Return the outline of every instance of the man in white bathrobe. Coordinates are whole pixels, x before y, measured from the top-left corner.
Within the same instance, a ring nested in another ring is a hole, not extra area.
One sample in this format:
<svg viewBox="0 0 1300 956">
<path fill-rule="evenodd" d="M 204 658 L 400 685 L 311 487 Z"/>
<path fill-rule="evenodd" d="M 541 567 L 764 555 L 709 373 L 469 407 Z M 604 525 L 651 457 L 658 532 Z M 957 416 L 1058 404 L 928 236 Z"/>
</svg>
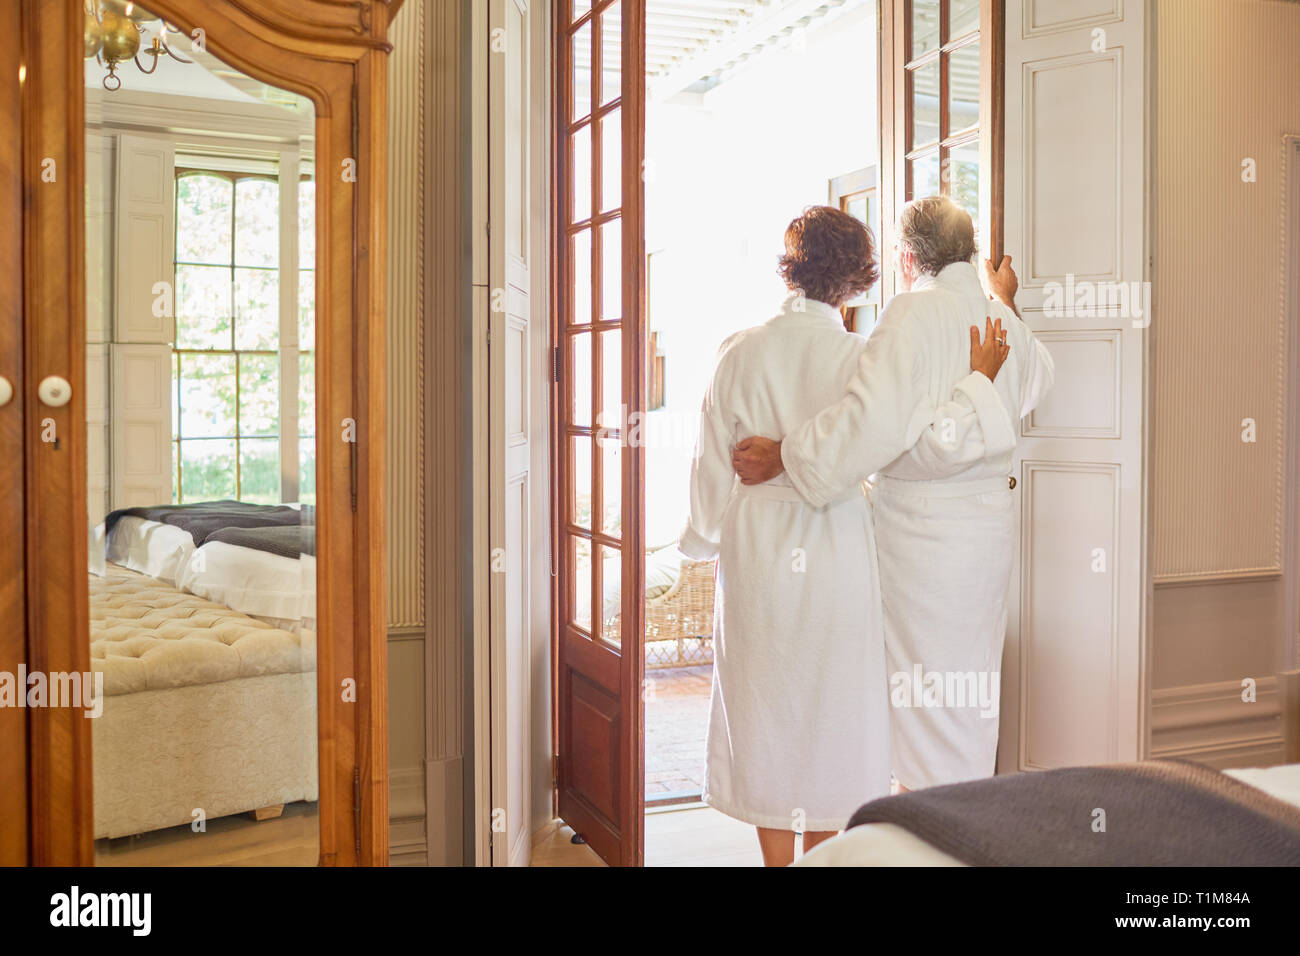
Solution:
<svg viewBox="0 0 1300 956">
<path fill-rule="evenodd" d="M 744 484 L 764 482 L 785 471 L 791 483 L 812 506 L 821 506 L 866 477 L 876 475 L 872 496 L 890 683 L 893 770 L 901 786 L 912 789 L 990 776 L 996 761 L 1001 654 L 1006 624 L 1006 599 L 1015 544 L 1011 466 L 1016 440 L 1015 422 L 1035 408 L 1053 381 L 1052 358 L 1009 304 L 987 301 L 973 264 L 976 249 L 971 217 L 944 196 L 910 202 L 900 217 L 897 231 L 903 292 L 886 305 L 846 396 L 776 442 L 759 436 L 738 443 L 733 462 Z M 925 415 L 951 393 L 954 383 L 970 373 L 969 358 L 959 333 L 987 315 L 1001 319 L 1011 353 L 993 385 L 1008 415 L 999 422 L 983 421 L 983 442 L 966 442 L 956 435 L 951 447 L 901 445 L 916 429 L 913 423 L 893 420 L 881 410 L 894 409 L 900 416 Z M 989 277 L 1000 286 L 1010 262 Z"/>
</svg>

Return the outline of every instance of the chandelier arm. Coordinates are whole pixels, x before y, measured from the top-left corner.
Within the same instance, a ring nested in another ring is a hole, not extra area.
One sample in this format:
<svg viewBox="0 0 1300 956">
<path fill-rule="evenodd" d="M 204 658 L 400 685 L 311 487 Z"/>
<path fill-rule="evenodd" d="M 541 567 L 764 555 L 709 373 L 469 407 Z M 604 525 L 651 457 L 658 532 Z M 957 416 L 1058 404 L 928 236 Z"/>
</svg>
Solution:
<svg viewBox="0 0 1300 956">
<path fill-rule="evenodd" d="M 161 51 L 175 60 L 183 64 L 194 64 L 193 60 L 186 59 L 173 51 L 164 40 L 161 45 Z"/>
<path fill-rule="evenodd" d="M 138 54 L 133 58 L 138 68 L 143 74 L 148 75 L 152 74 L 157 68 L 159 55 L 157 50 L 151 49 L 144 52 L 153 54 L 153 59 L 151 67 L 147 69 L 142 65 Z"/>
</svg>

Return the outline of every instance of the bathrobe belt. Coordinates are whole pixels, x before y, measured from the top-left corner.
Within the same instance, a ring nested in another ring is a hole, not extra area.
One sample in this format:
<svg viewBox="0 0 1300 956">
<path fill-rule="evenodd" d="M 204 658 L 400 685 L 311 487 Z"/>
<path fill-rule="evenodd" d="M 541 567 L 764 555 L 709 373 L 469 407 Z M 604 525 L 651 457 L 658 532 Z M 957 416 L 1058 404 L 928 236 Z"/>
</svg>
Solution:
<svg viewBox="0 0 1300 956">
<path fill-rule="evenodd" d="M 956 498 L 1003 492 L 1007 493 L 1016 486 L 1013 476 L 1004 476 L 962 481 L 938 480 L 912 480 L 895 478 L 885 475 L 876 475 L 873 487 L 884 494 L 918 497 L 933 497 Z"/>
<path fill-rule="evenodd" d="M 865 490 L 861 484 L 853 486 L 824 506 L 815 508 L 806 502 L 792 484 L 777 481 L 771 481 L 763 484 L 747 485 L 737 483 L 736 488 L 739 495 L 803 504 L 817 511 L 823 511 L 848 501 L 865 498 Z"/>
</svg>

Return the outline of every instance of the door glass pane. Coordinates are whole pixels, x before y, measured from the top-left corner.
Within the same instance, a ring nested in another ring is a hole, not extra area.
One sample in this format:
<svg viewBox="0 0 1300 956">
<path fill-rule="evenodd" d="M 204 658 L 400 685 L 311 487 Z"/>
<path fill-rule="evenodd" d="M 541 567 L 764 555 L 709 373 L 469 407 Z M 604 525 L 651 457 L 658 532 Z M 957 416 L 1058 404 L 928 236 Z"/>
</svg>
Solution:
<svg viewBox="0 0 1300 956">
<path fill-rule="evenodd" d="M 600 101 L 602 106 L 618 97 L 621 91 L 622 63 L 622 23 L 621 2 L 616 2 L 600 14 L 601 26 L 601 44 L 602 52 Z"/>
<path fill-rule="evenodd" d="M 592 379 L 592 333 L 580 333 L 570 336 L 570 365 L 572 386 L 570 392 L 572 399 L 571 420 L 573 425 L 580 427 L 590 427 L 592 403 L 591 395 Z"/>
<path fill-rule="evenodd" d="M 622 374 L 622 334 L 620 329 L 600 332 L 602 389 L 600 418 L 598 424 L 602 427 L 621 431 L 626 426 Z"/>
<path fill-rule="evenodd" d="M 569 548 L 573 571 L 569 596 L 572 622 L 589 633 L 591 629 L 591 606 L 592 590 L 591 543 L 587 539 L 569 535 Z"/>
<path fill-rule="evenodd" d="M 621 551 L 604 545 L 599 545 L 598 549 L 601 555 L 602 619 L 600 634 L 601 640 L 616 647 L 621 644 L 622 619 L 622 572 Z"/>
<path fill-rule="evenodd" d="M 569 122 L 577 121 L 591 112 L 591 77 L 592 55 L 591 45 L 592 24 L 589 20 L 576 31 L 572 39 L 572 110 Z"/>
<path fill-rule="evenodd" d="M 592 156 L 591 125 L 585 125 L 571 136 L 572 163 L 571 205 L 572 213 L 571 222 L 575 223 L 588 219 L 591 215 L 592 185 Z"/>
<path fill-rule="evenodd" d="M 980 66 L 980 50 L 978 42 L 973 42 L 946 56 L 948 72 L 948 133 L 952 134 L 977 125 L 979 120 Z"/>
<path fill-rule="evenodd" d="M 977 229 L 980 221 L 979 198 L 979 145 L 977 140 L 951 149 L 948 158 L 948 192 L 953 201 L 970 213 Z"/>
<path fill-rule="evenodd" d="M 585 436 L 571 436 L 569 440 L 570 446 L 569 469 L 571 477 L 571 493 L 568 518 L 569 523 L 587 530 L 591 530 L 592 488 L 592 438 Z"/>
<path fill-rule="evenodd" d="M 586 325 L 591 322 L 592 316 L 591 282 L 592 254 L 591 229 L 582 229 L 571 238 L 572 294 L 573 311 L 569 318 L 570 323 L 574 325 Z"/>
<path fill-rule="evenodd" d="M 921 157 L 909 163 L 911 184 L 908 200 L 921 197 L 940 194 L 940 164 L 938 151 Z"/>
<path fill-rule="evenodd" d="M 622 527 L 622 458 L 623 438 L 608 436 L 599 442 L 602 464 L 602 490 L 603 494 L 601 531 L 615 537 L 621 537 Z"/>
<path fill-rule="evenodd" d="M 622 185 L 621 180 L 622 167 L 621 136 L 622 111 L 616 109 L 600 120 L 601 150 L 603 155 L 601 173 L 601 212 L 616 210 L 621 204 Z"/>
<path fill-rule="evenodd" d="M 910 59 L 915 59 L 926 52 L 939 48 L 939 0 L 912 0 L 910 29 L 911 33 Z"/>
<path fill-rule="evenodd" d="M 980 0 L 949 0 L 949 11 L 948 40 L 955 40 L 978 29 L 980 22 Z"/>
<path fill-rule="evenodd" d="M 616 219 L 600 226 L 602 260 L 601 267 L 603 278 L 602 282 L 601 321 L 607 321 L 622 318 L 622 252 L 621 219 Z"/>
<path fill-rule="evenodd" d="M 909 91 L 912 114 L 910 134 L 910 146 L 914 148 L 938 141 L 940 132 L 939 125 L 939 60 L 937 59 L 909 72 Z"/>
<path fill-rule="evenodd" d="M 314 110 L 306 99 L 241 76 L 209 54 L 192 63 L 163 60 L 156 74 L 145 74 L 129 59 L 115 63 L 121 94 L 101 85 L 108 68 L 92 55 L 85 60 L 87 99 L 119 107 L 91 112 L 104 120 L 85 127 L 87 477 L 90 542 L 88 561 L 91 668 L 103 690 L 93 732 L 94 854 L 98 865 L 316 865 L 319 855 L 316 648 L 314 336 L 315 193 L 298 145 L 314 134 Z M 175 283 L 175 331 L 116 340 L 110 306 L 123 290 Z M 193 94 L 222 87 L 278 112 L 277 131 L 246 148 L 204 146 L 226 135 L 208 121 L 222 106 Z M 187 131 L 173 164 L 160 169 L 158 143 L 111 119 L 127 113 L 130 93 L 146 94 Z M 149 256 L 149 237 L 170 204 L 175 242 L 162 261 Z M 136 4 L 142 50 L 164 36 L 162 22 Z M 189 43 L 171 45 L 189 61 Z"/>
</svg>

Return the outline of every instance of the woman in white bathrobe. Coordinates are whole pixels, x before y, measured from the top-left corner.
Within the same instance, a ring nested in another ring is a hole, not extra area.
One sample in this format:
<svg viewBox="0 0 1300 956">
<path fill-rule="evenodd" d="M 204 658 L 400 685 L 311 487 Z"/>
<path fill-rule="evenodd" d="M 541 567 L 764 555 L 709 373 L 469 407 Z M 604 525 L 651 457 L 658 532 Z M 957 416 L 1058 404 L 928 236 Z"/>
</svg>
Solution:
<svg viewBox="0 0 1300 956">
<path fill-rule="evenodd" d="M 742 442 L 736 464 L 746 482 L 779 476 L 791 483 L 811 506 L 821 506 L 876 473 L 873 500 L 891 689 L 894 776 L 904 788 L 913 789 L 991 776 L 994 772 L 998 737 L 1001 658 L 1007 619 L 1006 601 L 1015 547 L 1012 468 L 1016 437 L 1014 423 L 1038 406 L 1053 381 L 1051 354 L 1014 312 L 1014 277 L 1007 262 L 989 277 L 1004 302 L 988 302 L 972 263 L 976 248 L 971 217 L 946 197 L 916 199 L 905 207 L 897 228 L 903 289 L 886 307 L 846 395 L 797 428 L 784 431 L 780 444 L 759 438 Z M 897 433 L 882 410 L 895 405 L 904 416 L 918 393 L 938 402 L 967 374 L 966 354 L 952 340 L 970 323 L 990 314 L 1005 324 L 1010 356 L 992 388 L 1002 415 L 991 409 L 981 415 L 983 441 L 912 445 Z"/>
<path fill-rule="evenodd" d="M 762 325 L 734 334 L 723 344 L 702 411 L 699 439 L 691 479 L 691 515 L 678 546 L 696 560 L 718 557 L 713 681 L 703 799 L 721 811 L 756 826 L 767 865 L 784 865 L 793 859 L 795 830 L 803 831 L 805 851 L 841 828 L 860 803 L 888 793 L 890 782 L 889 714 L 879 586 L 869 502 L 858 484 L 818 508 L 806 504 L 784 476 L 754 487 L 738 484 L 732 468 L 732 445 L 744 435 L 786 433 L 843 396 L 859 365 L 868 340 L 845 331 L 838 306 L 871 286 L 876 277 L 872 236 L 856 219 L 829 207 L 813 207 L 789 226 L 781 271 L 792 292 L 779 313 Z M 954 428 L 963 441 L 982 442 L 978 408 L 994 400 L 991 381 L 1004 354 L 992 339 L 980 346 L 978 333 L 972 337 L 972 360 L 989 369 L 956 383 L 944 405 L 884 410 L 913 443 L 938 449 Z"/>
</svg>

